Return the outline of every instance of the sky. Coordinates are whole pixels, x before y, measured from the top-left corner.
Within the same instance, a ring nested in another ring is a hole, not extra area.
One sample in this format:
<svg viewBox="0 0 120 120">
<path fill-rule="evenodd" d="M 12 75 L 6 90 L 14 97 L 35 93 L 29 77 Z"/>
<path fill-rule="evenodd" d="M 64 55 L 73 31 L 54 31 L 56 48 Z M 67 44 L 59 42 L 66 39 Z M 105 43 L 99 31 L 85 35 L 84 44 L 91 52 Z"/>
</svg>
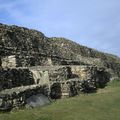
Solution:
<svg viewBox="0 0 120 120">
<path fill-rule="evenodd" d="M 0 23 L 2 23 L 10 25 L 16 25 L 25 27 L 38 30 L 42 32 L 48 37 L 64 37 L 76 42 L 82 45 L 86 46 L 105 52 L 114 54 L 119 56 L 120 58 L 120 0 L 0 0 Z"/>
</svg>

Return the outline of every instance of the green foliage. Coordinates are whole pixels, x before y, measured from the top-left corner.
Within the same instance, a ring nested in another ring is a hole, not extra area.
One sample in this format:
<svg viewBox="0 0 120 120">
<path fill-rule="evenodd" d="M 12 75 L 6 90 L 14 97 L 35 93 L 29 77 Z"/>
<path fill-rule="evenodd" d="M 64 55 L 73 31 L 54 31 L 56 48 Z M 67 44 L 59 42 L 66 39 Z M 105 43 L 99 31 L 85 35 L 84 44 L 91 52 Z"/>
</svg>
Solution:
<svg viewBox="0 0 120 120">
<path fill-rule="evenodd" d="M 120 114 L 119 116 L 120 110 L 120 81 L 111 81 L 106 88 L 98 90 L 98 92 L 97 93 L 89 94 L 82 94 L 78 96 L 67 99 L 62 99 L 57 101 L 50 105 L 44 107 L 26 110 L 21 110 L 3 114 L 2 112 L 0 115 L 0 120 L 120 120 Z"/>
</svg>

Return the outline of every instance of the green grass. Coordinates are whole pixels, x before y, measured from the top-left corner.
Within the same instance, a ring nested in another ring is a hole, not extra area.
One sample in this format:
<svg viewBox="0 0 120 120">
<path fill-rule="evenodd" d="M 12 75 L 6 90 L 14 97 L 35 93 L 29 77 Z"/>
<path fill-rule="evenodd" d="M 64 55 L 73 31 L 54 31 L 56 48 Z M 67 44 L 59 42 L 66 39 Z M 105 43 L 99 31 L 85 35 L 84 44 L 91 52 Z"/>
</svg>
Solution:
<svg viewBox="0 0 120 120">
<path fill-rule="evenodd" d="M 120 81 L 117 81 L 109 83 L 107 87 L 103 89 L 98 90 L 98 92 L 97 93 L 87 94 L 83 94 L 72 98 L 66 99 L 62 99 L 55 102 L 50 105 L 40 108 L 31 109 L 27 110 L 22 110 L 16 111 L 9 113 L 1 113 L 0 116 L 0 120 L 120 120 Z"/>
</svg>

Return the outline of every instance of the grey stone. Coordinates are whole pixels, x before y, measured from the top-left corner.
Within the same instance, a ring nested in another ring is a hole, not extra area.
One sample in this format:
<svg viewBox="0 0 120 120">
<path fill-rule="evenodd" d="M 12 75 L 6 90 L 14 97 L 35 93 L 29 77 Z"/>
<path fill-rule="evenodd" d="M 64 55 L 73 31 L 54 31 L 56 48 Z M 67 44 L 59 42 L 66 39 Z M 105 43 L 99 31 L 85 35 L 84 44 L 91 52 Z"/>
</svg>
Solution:
<svg viewBox="0 0 120 120">
<path fill-rule="evenodd" d="M 31 97 L 27 98 L 26 103 L 26 107 L 29 108 L 29 107 L 32 108 L 40 106 L 46 105 L 51 103 L 50 99 L 46 96 L 42 94 L 38 94 L 36 95 L 32 95 Z"/>
</svg>

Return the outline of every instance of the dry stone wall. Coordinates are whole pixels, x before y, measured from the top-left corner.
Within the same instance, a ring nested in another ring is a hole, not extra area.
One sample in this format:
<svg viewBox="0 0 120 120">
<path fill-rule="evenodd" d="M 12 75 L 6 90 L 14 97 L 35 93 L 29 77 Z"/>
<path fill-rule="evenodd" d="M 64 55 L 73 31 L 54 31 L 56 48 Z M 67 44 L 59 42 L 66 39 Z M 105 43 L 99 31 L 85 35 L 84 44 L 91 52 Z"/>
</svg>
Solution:
<svg viewBox="0 0 120 120">
<path fill-rule="evenodd" d="M 84 46 L 78 45 L 78 44 L 64 38 L 48 38 L 42 33 L 38 31 L 16 26 L 14 25 L 10 26 L 2 24 L 0 24 L 0 110 L 10 110 L 18 107 L 25 106 L 29 100 L 36 98 L 40 99 L 40 93 L 51 99 L 57 99 L 61 98 L 74 96 L 78 94 L 87 92 L 92 92 L 96 91 L 100 87 L 104 87 L 110 79 L 119 78 L 120 76 L 120 59 L 116 56 L 100 52 Z"/>
<path fill-rule="evenodd" d="M 3 111 L 9 111 L 13 109 L 19 109 L 27 105 L 27 98 L 28 100 L 31 96 L 39 94 L 43 94 L 47 96 L 48 96 L 48 86 L 44 86 L 43 84 L 43 86 L 39 85 L 31 85 L 29 86 L 19 87 L 11 89 L 12 90 L 8 89 L 4 90 L 5 91 L 0 92 L 0 110 Z"/>
<path fill-rule="evenodd" d="M 31 85 L 35 83 L 35 81 L 34 81 L 32 73 L 27 69 L 23 69 L 19 68 L 20 69 L 14 68 L 0 68 L 0 91 L 4 89 L 10 89 L 15 87 L 22 86 Z"/>
<path fill-rule="evenodd" d="M 14 66 L 16 65 L 18 67 L 25 66 L 23 67 L 30 66 L 35 66 L 40 65 L 44 66 L 49 65 L 95 65 L 101 67 L 105 67 L 111 75 L 111 79 L 120 77 L 120 58 L 114 55 L 109 54 L 100 52 L 96 50 L 83 46 L 64 38 L 55 38 L 57 37 L 49 38 L 47 37 L 42 33 L 38 31 L 16 26 L 15 25 L 11 26 L 0 24 L 0 60 L 6 58 L 6 59 L 10 57 L 11 56 L 15 56 L 16 60 L 16 63 L 14 58 L 13 62 L 14 61 L 12 65 Z M 10 66 L 12 66 L 11 65 L 7 65 Z M 6 67 L 5 63 L 4 64 Z"/>
<path fill-rule="evenodd" d="M 98 69 L 93 67 L 93 66 L 55 66 L 48 66 L 44 67 L 42 66 L 39 66 L 35 67 L 31 67 L 3 68 L 0 69 L 0 88 L 1 86 L 0 93 L 0 109 L 3 110 L 10 110 L 15 108 L 19 108 L 26 105 L 26 102 L 28 98 L 33 96 L 34 95 L 42 94 L 49 98 L 54 99 L 59 99 L 61 98 L 74 96 L 79 94 L 82 92 L 89 92 L 96 91 L 96 89 L 102 85 L 106 85 L 106 84 L 109 79 L 109 77 L 103 69 L 99 70 Z M 99 76 L 98 74 L 99 71 Z"/>
</svg>

